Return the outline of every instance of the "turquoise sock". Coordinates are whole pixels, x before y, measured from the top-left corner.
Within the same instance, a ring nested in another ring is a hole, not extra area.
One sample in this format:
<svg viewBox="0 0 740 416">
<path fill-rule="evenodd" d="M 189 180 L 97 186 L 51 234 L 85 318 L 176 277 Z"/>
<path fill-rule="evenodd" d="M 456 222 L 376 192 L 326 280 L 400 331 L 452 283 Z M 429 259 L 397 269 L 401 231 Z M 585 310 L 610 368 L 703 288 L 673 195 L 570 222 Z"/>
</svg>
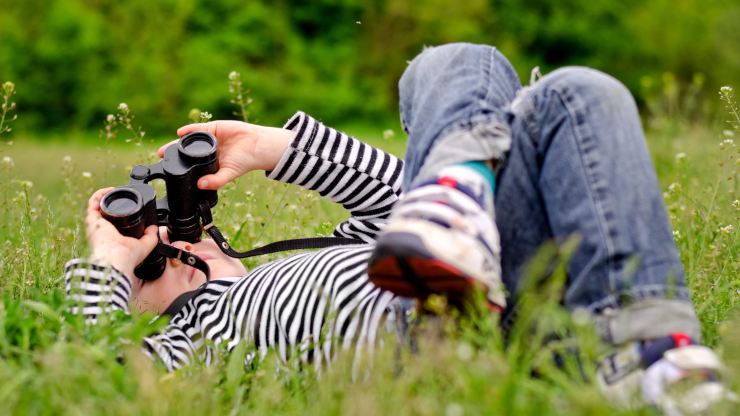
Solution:
<svg viewBox="0 0 740 416">
<path fill-rule="evenodd" d="M 495 189 L 496 183 L 495 176 L 492 170 L 486 162 L 482 161 L 469 161 L 460 164 L 460 166 L 464 166 L 470 168 L 478 173 L 487 180 L 490 186 L 492 192 L 495 196 Z"/>
</svg>

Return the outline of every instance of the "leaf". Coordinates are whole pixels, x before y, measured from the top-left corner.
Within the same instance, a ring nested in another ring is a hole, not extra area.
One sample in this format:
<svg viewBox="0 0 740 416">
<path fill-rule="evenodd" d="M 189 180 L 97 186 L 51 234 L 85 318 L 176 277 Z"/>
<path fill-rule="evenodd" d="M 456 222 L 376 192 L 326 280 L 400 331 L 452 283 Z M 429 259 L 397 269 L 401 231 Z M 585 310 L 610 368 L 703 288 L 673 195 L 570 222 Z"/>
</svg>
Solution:
<svg viewBox="0 0 740 416">
<path fill-rule="evenodd" d="M 238 242 L 244 228 L 248 221 L 245 221 L 241 223 L 231 242 L 232 246 L 236 244 Z"/>
<path fill-rule="evenodd" d="M 37 313 L 46 319 L 56 322 L 61 322 L 62 319 L 58 311 L 55 310 L 45 303 L 31 300 L 24 300 L 23 305 L 29 309 Z"/>
</svg>

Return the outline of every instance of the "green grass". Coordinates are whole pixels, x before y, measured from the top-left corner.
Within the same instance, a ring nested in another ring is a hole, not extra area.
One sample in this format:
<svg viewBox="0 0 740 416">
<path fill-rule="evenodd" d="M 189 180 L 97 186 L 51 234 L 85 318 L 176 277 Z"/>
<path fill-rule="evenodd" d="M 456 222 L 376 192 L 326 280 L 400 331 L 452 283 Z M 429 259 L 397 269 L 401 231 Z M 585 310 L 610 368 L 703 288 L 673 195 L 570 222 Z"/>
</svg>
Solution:
<svg viewBox="0 0 740 416">
<path fill-rule="evenodd" d="M 120 318 L 90 328 L 65 312 L 61 272 L 65 260 L 86 254 L 82 216 L 87 198 L 95 188 L 124 184 L 131 164 L 151 160 L 156 144 L 95 146 L 86 140 L 44 142 L 17 136 L 13 145 L 0 144 L 0 160 L 7 155 L 13 163 L 0 161 L 0 271 L 0 414 L 225 414 L 230 413 L 333 414 L 621 414 L 652 414 L 651 410 L 620 411 L 604 401 L 593 383 L 582 378 L 571 354 L 576 345 L 586 373 L 593 374 L 593 361 L 602 349 L 588 326 L 573 320 L 557 306 L 558 283 L 564 274 L 558 269 L 550 287 L 532 294 L 506 351 L 491 315 L 456 321 L 451 318 L 429 323 L 419 330 L 420 353 L 412 355 L 390 338 L 353 378 L 349 357 L 341 357 L 318 377 L 310 370 L 295 371 L 295 364 L 279 364 L 273 356 L 244 370 L 243 358 L 249 347 L 244 345 L 231 354 L 220 354 L 212 367 L 199 364 L 170 375 L 140 353 L 137 342 L 151 330 L 148 317 Z M 680 130 L 651 132 L 649 142 L 671 217 L 706 342 L 716 348 L 729 368 L 728 379 L 736 392 L 740 361 L 739 301 L 740 297 L 738 170 L 738 148 L 727 145 L 720 149 L 721 133 L 718 128 L 695 127 Z M 297 188 L 270 182 L 256 172 L 221 191 L 215 219 L 237 248 L 244 249 L 275 240 L 328 233 L 346 214 L 341 208 Z M 399 155 L 404 150 L 400 136 L 383 140 L 380 129 L 358 127 L 347 130 Z M 550 361 L 554 351 L 566 356 L 566 369 L 556 369 Z M 543 347 L 542 337 L 554 332 L 564 337 Z"/>
</svg>

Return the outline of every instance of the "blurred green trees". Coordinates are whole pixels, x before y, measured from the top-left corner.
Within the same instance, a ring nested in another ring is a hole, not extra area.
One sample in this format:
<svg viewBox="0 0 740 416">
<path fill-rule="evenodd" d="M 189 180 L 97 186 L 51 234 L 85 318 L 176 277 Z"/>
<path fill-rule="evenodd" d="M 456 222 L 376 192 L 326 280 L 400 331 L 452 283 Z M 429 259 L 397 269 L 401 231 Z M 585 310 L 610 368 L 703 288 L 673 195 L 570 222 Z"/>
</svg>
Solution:
<svg viewBox="0 0 740 416">
<path fill-rule="evenodd" d="M 396 117 L 396 82 L 407 62 L 426 45 L 455 41 L 485 42 L 498 46 L 514 63 L 526 84 L 530 67 L 540 65 L 544 72 L 558 66 L 573 64 L 594 66 L 621 78 L 643 103 L 654 87 L 668 72 L 678 85 L 694 85 L 699 72 L 708 97 L 714 98 L 718 86 L 740 81 L 740 31 L 740 4 L 735 0 L 465 0 L 314 0 L 310 1 L 269 0 L 130 0 L 123 2 L 100 0 L 0 0 L 0 80 L 12 79 L 18 86 L 18 127 L 38 131 L 72 128 L 83 129 L 98 128 L 107 113 L 114 111 L 120 101 L 126 101 L 151 133 L 169 133 L 186 120 L 189 108 L 197 107 L 213 113 L 216 118 L 232 117 L 233 108 L 228 99 L 227 75 L 237 69 L 255 99 L 251 108 L 254 122 L 281 123 L 296 109 L 303 109 L 333 123 L 359 119 L 387 122 Z"/>
</svg>

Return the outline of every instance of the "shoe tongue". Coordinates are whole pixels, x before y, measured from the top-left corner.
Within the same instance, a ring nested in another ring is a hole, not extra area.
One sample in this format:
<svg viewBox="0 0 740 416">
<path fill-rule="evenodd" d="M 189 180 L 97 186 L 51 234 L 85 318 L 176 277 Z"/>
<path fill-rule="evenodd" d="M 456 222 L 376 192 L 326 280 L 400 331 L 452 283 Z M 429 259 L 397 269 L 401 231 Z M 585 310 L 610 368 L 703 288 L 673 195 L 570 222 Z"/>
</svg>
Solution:
<svg viewBox="0 0 740 416">
<path fill-rule="evenodd" d="M 640 354 L 642 367 L 646 368 L 662 358 L 665 352 L 672 349 L 690 345 L 697 344 L 694 340 L 684 333 L 673 333 L 673 334 L 646 342 L 643 346 Z"/>
</svg>

